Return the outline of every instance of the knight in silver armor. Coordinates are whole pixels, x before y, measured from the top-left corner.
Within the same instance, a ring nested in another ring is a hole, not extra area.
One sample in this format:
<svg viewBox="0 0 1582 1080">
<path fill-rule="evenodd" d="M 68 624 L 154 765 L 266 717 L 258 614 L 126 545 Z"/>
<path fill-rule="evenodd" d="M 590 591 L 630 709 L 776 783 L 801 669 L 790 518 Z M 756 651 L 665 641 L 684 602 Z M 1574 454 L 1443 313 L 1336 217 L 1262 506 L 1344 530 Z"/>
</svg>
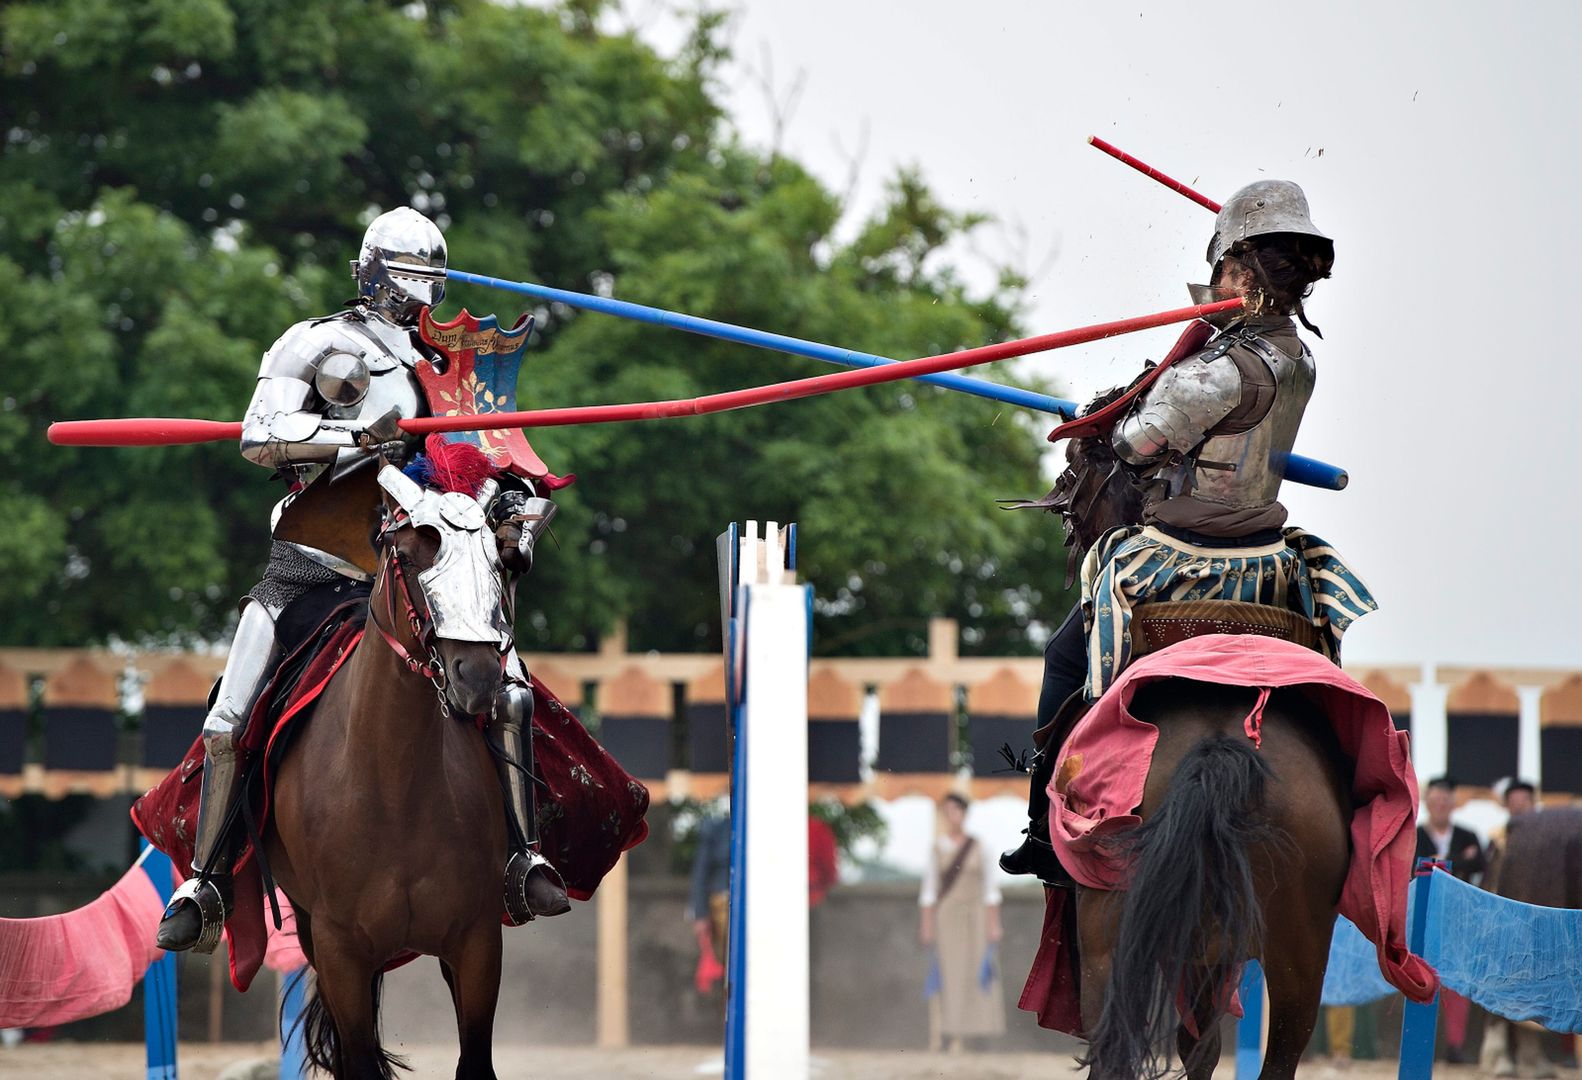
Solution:
<svg viewBox="0 0 1582 1080">
<path fill-rule="evenodd" d="M 418 361 L 429 357 L 416 332 L 420 313 L 443 298 L 447 252 L 444 239 L 435 223 L 409 207 L 381 214 L 368 226 L 352 270 L 359 294 L 348 310 L 291 326 L 264 355 L 253 397 L 244 415 L 241 452 L 249 461 L 285 473 L 299 491 L 326 469 L 380 454 L 399 457 L 404 448 L 398 421 L 426 414 L 427 405 L 415 372 Z M 334 555 L 304 545 L 274 541 L 263 580 L 247 594 L 215 702 L 203 725 L 205 761 L 194 847 L 194 874 L 176 891 L 156 936 L 161 948 L 213 951 L 230 910 L 231 817 L 240 783 L 236 748 L 248 718 L 281 657 L 274 625 L 287 606 L 316 586 L 339 581 L 367 581 L 368 573 Z M 530 846 L 518 852 L 514 843 L 506 891 L 533 900 L 526 917 L 566 910 L 565 894 L 553 869 Z M 508 682 L 494 713 L 508 754 L 530 771 L 530 740 L 523 735 L 526 715 L 520 692 L 528 683 L 517 662 L 518 679 Z M 519 782 L 521 770 L 501 766 L 514 815 L 530 838 L 534 816 L 532 784 Z M 292 495 L 275 507 L 272 526 Z"/>
<path fill-rule="evenodd" d="M 1236 192 L 1220 209 L 1207 254 L 1212 273 L 1210 284 L 1189 286 L 1195 304 L 1241 296 L 1245 305 L 1216 323 L 1220 331 L 1203 350 L 1167 368 L 1111 429 L 1109 444 L 1143 487 L 1143 522 L 1180 541 L 1200 547 L 1227 549 L 1281 540 L 1287 510 L 1277 501 L 1286 457 L 1291 451 L 1316 378 L 1312 354 L 1297 335 L 1293 317 L 1313 332 L 1301 305 L 1316 281 L 1329 275 L 1334 245 L 1313 223 L 1304 193 L 1288 181 L 1259 181 Z M 1087 638 L 1082 609 L 1078 604 L 1051 637 L 1045 653 L 1045 675 L 1038 710 L 1040 728 L 1074 714 L 1061 708 L 1083 687 L 1087 673 Z M 1034 762 L 1027 839 L 1000 859 L 1007 873 L 1036 875 L 1050 885 L 1071 883 L 1049 846 L 1045 790 L 1058 748 L 1058 733 Z"/>
<path fill-rule="evenodd" d="M 1316 278 L 1328 276 L 1334 245 L 1313 225 L 1305 195 L 1293 182 L 1267 180 L 1240 189 L 1221 207 L 1207 254 L 1214 276 L 1211 286 L 1189 286 L 1197 301 L 1240 295 L 1246 302 L 1205 350 L 1168 368 L 1113 429 L 1110 443 L 1120 459 L 1150 474 L 1144 521 L 1220 538 L 1244 536 L 1284 525 L 1285 511 L 1276 500 L 1288 457 L 1316 379 L 1312 354 L 1295 333 L 1293 314 L 1307 324 L 1301 305 Z"/>
</svg>

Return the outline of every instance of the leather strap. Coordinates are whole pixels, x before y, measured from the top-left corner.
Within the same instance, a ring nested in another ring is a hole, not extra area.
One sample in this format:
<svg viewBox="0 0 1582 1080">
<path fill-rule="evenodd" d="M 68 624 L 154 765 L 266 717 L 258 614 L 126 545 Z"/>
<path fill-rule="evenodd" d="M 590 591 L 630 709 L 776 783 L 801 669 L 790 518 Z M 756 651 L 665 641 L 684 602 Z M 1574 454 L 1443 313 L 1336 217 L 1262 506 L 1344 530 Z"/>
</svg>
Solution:
<svg viewBox="0 0 1582 1080">
<path fill-rule="evenodd" d="M 1095 412 L 1058 425 L 1048 436 L 1048 441 L 1055 442 L 1070 438 L 1082 438 L 1107 433 L 1138 397 L 1151 386 L 1170 366 L 1201 351 L 1215 332 L 1215 328 L 1201 319 L 1187 325 L 1176 343 L 1162 361 L 1144 375 L 1140 380 L 1117 399 Z"/>
<path fill-rule="evenodd" d="M 387 598 L 390 620 L 392 624 L 398 623 L 396 608 L 395 591 L 389 579 L 392 575 L 400 587 L 403 602 L 413 634 L 421 646 L 427 639 L 426 628 L 413 602 L 405 576 L 401 569 L 399 558 L 392 552 L 386 558 L 383 571 L 386 577 L 384 591 Z M 410 670 L 434 681 L 440 674 L 428 663 L 417 660 L 389 630 L 385 627 L 370 608 L 370 620 L 388 645 Z"/>
<path fill-rule="evenodd" d="M 952 862 L 946 869 L 942 875 L 935 903 L 942 901 L 956 883 L 964 869 L 965 863 L 976 843 L 975 838 L 968 836 L 959 849 Z"/>
</svg>

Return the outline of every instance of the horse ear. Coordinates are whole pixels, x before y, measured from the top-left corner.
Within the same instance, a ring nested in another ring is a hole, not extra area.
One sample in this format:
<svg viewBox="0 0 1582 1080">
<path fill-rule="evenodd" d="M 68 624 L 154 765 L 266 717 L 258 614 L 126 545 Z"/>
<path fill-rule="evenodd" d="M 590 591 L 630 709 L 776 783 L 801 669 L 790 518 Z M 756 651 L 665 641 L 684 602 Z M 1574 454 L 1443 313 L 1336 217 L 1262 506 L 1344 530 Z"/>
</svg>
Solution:
<svg viewBox="0 0 1582 1080">
<path fill-rule="evenodd" d="M 378 485 L 403 509 L 411 514 L 422 501 L 424 494 L 423 488 L 393 465 L 383 465 L 378 474 Z"/>
</svg>

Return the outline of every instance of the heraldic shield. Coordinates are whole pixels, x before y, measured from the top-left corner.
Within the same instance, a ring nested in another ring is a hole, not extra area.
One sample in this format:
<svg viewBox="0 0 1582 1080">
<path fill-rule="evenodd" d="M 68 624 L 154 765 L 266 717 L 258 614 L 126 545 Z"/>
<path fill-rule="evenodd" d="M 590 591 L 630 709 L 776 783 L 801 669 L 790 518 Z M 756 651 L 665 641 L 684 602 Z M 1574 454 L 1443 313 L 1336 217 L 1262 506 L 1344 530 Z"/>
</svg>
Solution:
<svg viewBox="0 0 1582 1080">
<path fill-rule="evenodd" d="M 445 354 L 449 361 L 442 373 L 425 361 L 416 370 L 434 416 L 476 415 L 517 411 L 516 388 L 523 355 L 533 327 L 533 318 L 524 314 L 511 329 L 500 328 L 494 315 L 477 318 L 464 309 L 452 322 L 436 323 L 426 308 L 419 323 L 422 339 Z M 528 477 L 554 490 L 573 482 L 574 477 L 552 475 L 520 429 L 505 429 L 445 433 L 447 441 L 467 441 L 479 447 L 499 468 Z"/>
</svg>

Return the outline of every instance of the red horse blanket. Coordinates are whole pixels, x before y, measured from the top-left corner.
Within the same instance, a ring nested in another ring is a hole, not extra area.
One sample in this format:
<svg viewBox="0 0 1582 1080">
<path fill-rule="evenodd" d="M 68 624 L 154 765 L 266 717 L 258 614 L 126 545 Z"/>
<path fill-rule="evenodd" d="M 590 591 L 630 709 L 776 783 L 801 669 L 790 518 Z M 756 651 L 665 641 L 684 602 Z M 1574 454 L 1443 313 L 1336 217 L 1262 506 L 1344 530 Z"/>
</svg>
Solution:
<svg viewBox="0 0 1582 1080">
<path fill-rule="evenodd" d="M 535 704 L 532 726 L 537 772 L 544 785 L 540 793 L 540 849 L 560 872 L 572 897 L 586 902 L 622 853 L 646 839 L 649 792 L 620 766 L 541 682 L 532 678 Z M 180 871 L 190 866 L 204 752 L 199 738 L 176 769 L 132 805 L 131 815 L 139 831 L 170 857 Z M 234 865 L 235 908 L 226 928 L 232 983 L 245 992 L 264 959 L 266 944 L 265 904 L 261 871 L 249 846 Z M 266 752 L 266 763 L 292 724 L 311 715 L 311 706 L 362 636 L 361 626 L 348 623 L 314 657 L 277 721 L 254 714 L 242 743 L 245 753 Z M 267 793 L 273 781 L 267 769 L 258 819 L 267 829 Z M 273 688 L 262 696 L 265 703 L 273 697 Z M 480 781 L 495 783 L 492 773 Z"/>
<path fill-rule="evenodd" d="M 1207 634 L 1134 661 L 1074 729 L 1059 755 L 1050 788 L 1050 836 L 1064 865 L 1083 886 L 1100 889 L 1125 888 L 1127 868 L 1106 855 L 1105 837 L 1135 827 L 1159 729 L 1133 716 L 1129 707 L 1139 687 L 1169 677 L 1264 690 L 1297 686 L 1331 719 L 1342 749 L 1354 764 L 1352 791 L 1356 806 L 1351 825 L 1352 859 L 1338 908 L 1376 945 L 1382 974 L 1413 1001 L 1428 1002 L 1438 987 L 1438 974 L 1422 959 L 1409 952 L 1405 927 L 1407 888 L 1412 873 L 1418 796 L 1407 734 L 1396 730 L 1386 707 L 1373 694 L 1316 652 L 1271 638 Z M 1040 1026 L 1081 1034 L 1073 905 L 1065 889 L 1047 892 L 1045 932 L 1018 1007 L 1038 1014 Z M 1248 718 L 1248 736 L 1256 741 L 1259 710 Z"/>
</svg>

